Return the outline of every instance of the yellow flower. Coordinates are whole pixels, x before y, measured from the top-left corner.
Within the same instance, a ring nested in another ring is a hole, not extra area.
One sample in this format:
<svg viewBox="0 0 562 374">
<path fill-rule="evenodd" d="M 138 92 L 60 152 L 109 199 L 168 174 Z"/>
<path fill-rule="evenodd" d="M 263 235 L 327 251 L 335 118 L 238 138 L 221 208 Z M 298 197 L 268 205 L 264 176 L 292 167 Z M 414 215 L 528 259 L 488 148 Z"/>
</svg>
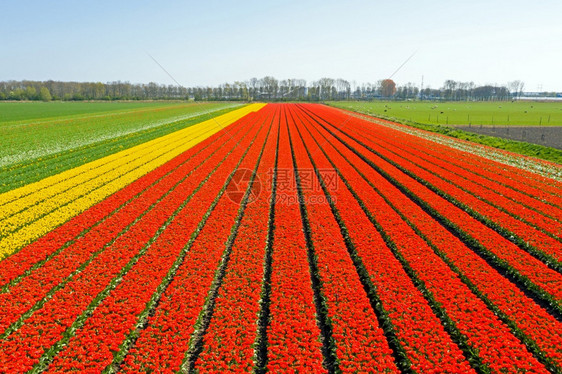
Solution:
<svg viewBox="0 0 562 374">
<path fill-rule="evenodd" d="M 246 115 L 262 108 L 265 104 L 253 104 L 242 108 L 122 151 L 0 195 L 0 259 L 4 258 L 20 248 L 45 234 L 146 174 L 167 162 Z"/>
</svg>

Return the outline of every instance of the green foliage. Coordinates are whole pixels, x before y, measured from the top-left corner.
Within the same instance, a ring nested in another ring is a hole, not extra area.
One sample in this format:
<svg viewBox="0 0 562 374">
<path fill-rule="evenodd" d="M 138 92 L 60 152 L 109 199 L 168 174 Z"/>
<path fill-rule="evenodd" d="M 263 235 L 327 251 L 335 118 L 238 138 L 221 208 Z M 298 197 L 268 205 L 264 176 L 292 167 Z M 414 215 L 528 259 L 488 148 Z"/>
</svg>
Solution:
<svg viewBox="0 0 562 374">
<path fill-rule="evenodd" d="M 45 87 L 41 87 L 39 96 L 40 96 L 41 101 L 48 102 L 46 101 L 51 101 L 52 98 L 49 90 Z"/>
<path fill-rule="evenodd" d="M 35 100 L 37 97 L 37 91 L 34 87 L 30 86 L 25 89 L 25 98 L 27 98 L 29 100 Z"/>
<path fill-rule="evenodd" d="M 25 90 L 21 88 L 18 88 L 14 90 L 9 92 L 8 97 L 9 100 L 23 100 L 26 96 L 26 92 Z"/>
<path fill-rule="evenodd" d="M 540 102 L 518 101 L 512 102 L 508 101 L 450 102 L 406 101 L 342 101 L 327 103 L 334 106 L 367 114 L 400 120 L 407 120 L 423 124 L 446 125 L 483 125 L 562 126 L 562 102 Z"/>
</svg>

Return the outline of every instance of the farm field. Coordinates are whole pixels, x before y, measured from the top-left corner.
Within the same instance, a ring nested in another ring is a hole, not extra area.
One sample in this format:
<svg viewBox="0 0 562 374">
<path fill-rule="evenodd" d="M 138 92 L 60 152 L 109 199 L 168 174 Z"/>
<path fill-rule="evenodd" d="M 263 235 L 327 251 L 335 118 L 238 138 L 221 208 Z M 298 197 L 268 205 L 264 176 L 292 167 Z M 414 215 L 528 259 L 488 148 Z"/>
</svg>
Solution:
<svg viewBox="0 0 562 374">
<path fill-rule="evenodd" d="M 184 107 L 187 105 L 193 105 L 182 102 L 161 102 L 157 101 L 153 102 L 141 101 L 115 101 L 111 102 L 93 101 L 86 102 L 76 101 L 77 102 L 67 101 L 41 102 L 22 101 L 20 102 L 1 102 L 0 123 L 4 124 L 8 123 L 27 122 L 31 120 L 46 120 L 51 119 L 58 120 L 62 118 L 76 117 L 113 112 L 126 112 L 141 109 L 174 107 Z"/>
<path fill-rule="evenodd" d="M 350 115 L 347 111 L 317 104 L 252 104 L 237 108 L 209 103 L 210 114 L 197 115 L 201 106 L 165 107 L 162 117 L 151 109 L 141 115 L 124 113 L 123 129 L 153 128 L 162 130 L 127 143 L 118 151 L 105 145 L 91 157 L 73 155 L 74 148 L 64 149 L 42 164 L 49 172 L 5 185 L 0 202 L 0 372 L 190 372 L 409 373 L 442 372 L 453 373 L 562 372 L 562 181 L 514 165 L 534 164 L 559 176 L 562 166 L 504 152 L 510 163 L 494 161 L 502 151 L 454 139 L 441 141 L 395 123 Z M 26 162 L 10 163 L 6 172 L 20 173 L 42 160 L 30 157 Z M 101 127 L 109 128 L 114 120 L 104 116 Z M 85 119 L 84 129 L 98 130 Z M 49 167 L 64 159 L 64 168 Z M 179 119 L 169 124 L 171 110 Z"/>
<path fill-rule="evenodd" d="M 24 102 L 22 103 L 0 103 L 0 192 L 10 190 L 128 148 L 227 112 L 240 105 L 231 103 L 141 103 L 131 102 L 101 103 L 97 102 L 87 103 L 59 102 L 44 103 Z"/>
<path fill-rule="evenodd" d="M 352 111 L 352 115 L 365 114 L 369 116 L 373 115 L 382 120 L 398 121 L 411 127 L 445 135 L 449 137 L 460 139 L 560 164 L 562 163 L 562 102 L 556 102 L 395 102 L 330 102 L 329 105 Z"/>
<path fill-rule="evenodd" d="M 346 101 L 329 102 L 329 104 L 338 107 L 377 116 L 382 116 L 399 120 L 412 121 L 423 124 L 444 125 L 490 125 L 503 126 L 507 125 L 526 126 L 562 126 L 562 102 L 504 101 L 464 102 L 433 102 L 381 101 L 358 102 Z"/>
</svg>

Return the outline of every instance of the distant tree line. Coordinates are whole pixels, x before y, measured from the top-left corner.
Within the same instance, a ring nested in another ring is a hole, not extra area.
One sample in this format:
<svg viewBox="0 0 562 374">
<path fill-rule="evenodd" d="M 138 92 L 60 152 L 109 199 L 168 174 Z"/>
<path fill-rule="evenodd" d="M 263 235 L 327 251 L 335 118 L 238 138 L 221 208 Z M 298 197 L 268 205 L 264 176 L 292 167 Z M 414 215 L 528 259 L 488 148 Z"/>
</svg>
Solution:
<svg viewBox="0 0 562 374">
<path fill-rule="evenodd" d="M 391 79 L 380 80 L 374 83 L 363 83 L 359 84 L 342 79 L 323 78 L 309 83 L 303 79 L 290 79 L 278 80 L 269 75 L 260 79 L 252 78 L 247 81 L 237 81 L 212 87 L 183 87 L 153 83 L 143 84 L 135 84 L 120 81 L 104 83 L 96 82 L 24 81 L 0 81 L 0 100 L 41 100 L 45 101 L 56 100 L 74 101 L 91 100 L 167 100 L 252 101 L 310 101 L 386 99 L 401 100 L 448 100 L 452 101 L 469 100 L 509 100 L 521 95 L 525 84 L 520 81 L 514 81 L 504 85 L 492 85 L 476 86 L 473 82 L 445 81 L 441 88 L 435 89 L 429 87 L 421 89 L 412 82 L 399 86 Z"/>
</svg>

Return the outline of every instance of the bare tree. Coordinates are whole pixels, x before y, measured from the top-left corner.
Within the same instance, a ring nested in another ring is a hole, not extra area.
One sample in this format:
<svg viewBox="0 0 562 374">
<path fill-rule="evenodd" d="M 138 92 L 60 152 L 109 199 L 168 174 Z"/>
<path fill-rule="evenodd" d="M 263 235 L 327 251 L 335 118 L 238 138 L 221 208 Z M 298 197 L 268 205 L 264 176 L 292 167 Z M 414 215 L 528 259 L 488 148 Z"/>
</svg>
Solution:
<svg viewBox="0 0 562 374">
<path fill-rule="evenodd" d="M 511 94 L 520 99 L 525 83 L 519 80 L 513 80 L 515 81 L 508 82 L 507 86 L 510 93 Z"/>
</svg>

